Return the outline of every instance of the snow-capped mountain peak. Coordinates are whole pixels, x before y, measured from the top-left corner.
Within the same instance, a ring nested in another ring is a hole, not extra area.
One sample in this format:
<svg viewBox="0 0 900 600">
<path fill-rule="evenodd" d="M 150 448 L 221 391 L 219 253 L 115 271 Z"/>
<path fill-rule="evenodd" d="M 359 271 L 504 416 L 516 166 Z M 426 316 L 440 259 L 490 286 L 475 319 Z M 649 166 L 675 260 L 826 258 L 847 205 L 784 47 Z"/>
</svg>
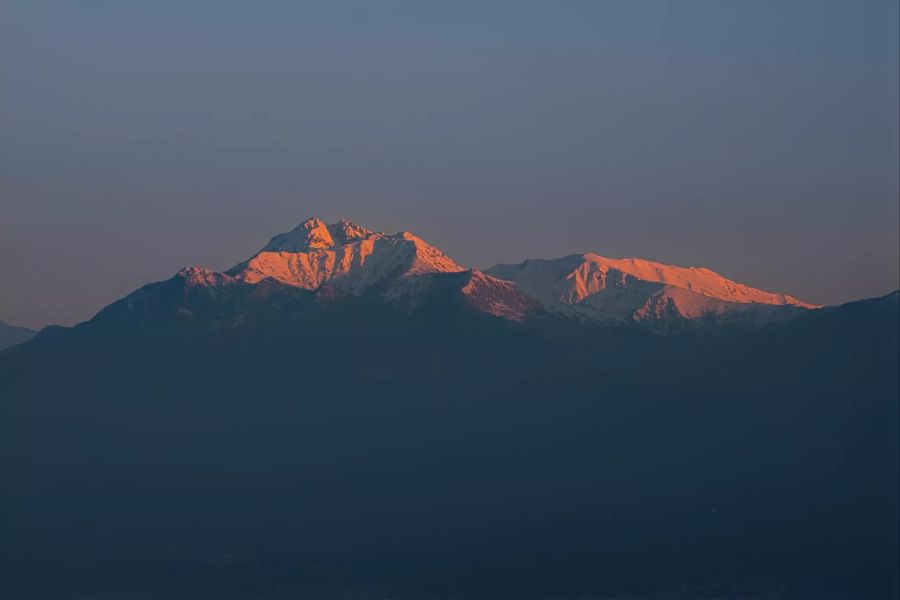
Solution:
<svg viewBox="0 0 900 600">
<path fill-rule="evenodd" d="M 405 231 L 392 235 L 373 231 L 347 220 L 330 225 L 318 218 L 305 221 L 289 232 L 274 237 L 259 253 L 228 271 L 229 275 L 251 284 L 267 279 L 273 279 L 285 284 L 310 290 L 318 290 L 324 286 L 329 287 L 329 297 L 334 291 L 358 295 L 376 286 L 387 288 L 386 293 L 393 297 L 403 295 L 403 289 L 414 286 L 407 281 L 413 277 L 426 274 L 460 272 L 466 269 L 444 253 L 417 236 Z"/>
<path fill-rule="evenodd" d="M 291 231 L 277 235 L 270 240 L 261 252 L 302 252 L 317 249 L 329 249 L 380 234 L 360 226 L 348 220 L 342 220 L 332 225 L 328 225 L 321 219 L 313 217 L 301 223 Z"/>
<path fill-rule="evenodd" d="M 490 275 L 515 282 L 523 292 L 539 300 L 548 311 L 600 322 L 667 322 L 673 319 L 711 318 L 719 321 L 728 320 L 736 316 L 760 324 L 774 317 L 789 316 L 799 310 L 817 307 L 784 294 L 768 292 L 735 282 L 707 268 L 680 267 L 638 258 L 612 259 L 592 253 L 583 253 L 550 260 L 528 260 L 518 264 L 499 264 L 485 271 Z"/>
</svg>

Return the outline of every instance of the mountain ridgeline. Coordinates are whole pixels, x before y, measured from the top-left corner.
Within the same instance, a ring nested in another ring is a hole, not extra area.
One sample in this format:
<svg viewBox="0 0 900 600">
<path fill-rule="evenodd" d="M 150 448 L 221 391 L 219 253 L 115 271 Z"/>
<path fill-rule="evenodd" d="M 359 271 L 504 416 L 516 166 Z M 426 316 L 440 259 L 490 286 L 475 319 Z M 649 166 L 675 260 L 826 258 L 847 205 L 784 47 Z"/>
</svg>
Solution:
<svg viewBox="0 0 900 600">
<path fill-rule="evenodd" d="M 0 350 L 23 343 L 31 339 L 37 333 L 29 328 L 13 326 L 0 320 Z"/>
<path fill-rule="evenodd" d="M 498 265 L 484 272 L 466 268 L 409 231 L 389 236 L 344 220 L 330 226 L 315 217 L 270 240 L 257 254 L 223 273 L 195 266 L 182 270 L 173 279 L 142 288 L 104 310 L 83 327 L 103 327 L 106 321 L 141 323 L 156 311 L 170 311 L 173 317 L 186 317 L 181 321 L 196 321 L 194 312 L 200 310 L 209 325 L 221 330 L 248 326 L 249 311 L 272 312 L 288 297 L 299 303 L 303 297 L 325 311 L 354 298 L 412 313 L 425 312 L 440 304 L 458 304 L 475 312 L 511 321 L 564 319 L 590 326 L 637 326 L 660 333 L 724 325 L 756 327 L 792 318 L 817 307 L 785 294 L 766 292 L 730 280 L 708 269 L 675 267 L 641 259 L 608 259 L 588 252 L 551 260 L 530 260 L 514 265 Z"/>
<path fill-rule="evenodd" d="M 833 307 L 817 307 L 787 295 L 757 290 L 703 269 L 586 254 L 493 267 L 484 272 L 466 268 L 410 232 L 387 236 L 344 220 L 332 226 L 313 218 L 270 241 L 258 254 L 224 272 L 194 267 L 135 291 L 74 328 L 47 328 L 30 341 L 0 353 L 0 523 L 0 593 L 3 597 L 192 598 L 570 598 L 890 598 L 898 591 L 899 294 Z"/>
</svg>

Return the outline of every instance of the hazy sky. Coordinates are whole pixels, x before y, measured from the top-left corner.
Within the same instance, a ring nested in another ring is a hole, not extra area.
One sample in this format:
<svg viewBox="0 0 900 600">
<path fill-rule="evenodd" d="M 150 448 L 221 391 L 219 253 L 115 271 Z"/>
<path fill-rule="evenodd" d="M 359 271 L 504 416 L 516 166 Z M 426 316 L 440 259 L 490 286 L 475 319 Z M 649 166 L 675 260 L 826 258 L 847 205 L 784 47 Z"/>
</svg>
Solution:
<svg viewBox="0 0 900 600">
<path fill-rule="evenodd" d="M 252 254 L 272 236 L 315 214 L 331 221 L 346 217 L 388 232 L 412 230 L 466 265 L 479 266 L 592 250 L 611 257 L 638 256 L 681 265 L 704 265 L 744 283 L 818 302 L 836 303 L 885 293 L 898 287 L 898 4 L 896 0 L 798 1 L 475 1 L 171 2 L 2 0 L 0 24 L 0 319 L 23 325 L 72 324 L 146 282 L 163 279 L 190 263 L 224 269 Z"/>
</svg>

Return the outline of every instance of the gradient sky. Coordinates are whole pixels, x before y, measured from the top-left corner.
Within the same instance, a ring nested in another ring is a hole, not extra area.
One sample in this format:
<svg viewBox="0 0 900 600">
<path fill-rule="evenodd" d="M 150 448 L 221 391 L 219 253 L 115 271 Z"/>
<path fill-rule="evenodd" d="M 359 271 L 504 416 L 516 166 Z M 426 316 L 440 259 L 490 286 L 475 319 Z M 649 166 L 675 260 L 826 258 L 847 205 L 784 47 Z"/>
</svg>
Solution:
<svg viewBox="0 0 900 600">
<path fill-rule="evenodd" d="M 190 263 L 224 269 L 254 253 L 272 236 L 315 214 L 331 221 L 344 217 L 387 232 L 412 230 L 466 265 L 479 266 L 592 250 L 611 257 L 636 256 L 682 265 L 704 265 L 744 283 L 827 304 L 880 295 L 900 286 L 898 182 L 898 1 L 655 1 L 299 2 L 171 2 L 3 0 L 0 20 L 0 319 L 21 325 L 73 324 L 145 282 L 163 279 Z"/>
</svg>

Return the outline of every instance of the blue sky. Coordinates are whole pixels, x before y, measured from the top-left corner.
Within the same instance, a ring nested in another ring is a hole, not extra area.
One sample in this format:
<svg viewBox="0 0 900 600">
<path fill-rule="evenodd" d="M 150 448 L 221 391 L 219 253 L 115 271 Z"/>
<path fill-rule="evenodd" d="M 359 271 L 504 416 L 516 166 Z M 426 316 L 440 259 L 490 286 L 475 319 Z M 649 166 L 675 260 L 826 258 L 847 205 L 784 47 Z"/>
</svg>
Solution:
<svg viewBox="0 0 900 600">
<path fill-rule="evenodd" d="M 315 214 L 331 221 L 346 217 L 383 231 L 412 230 L 465 264 L 478 266 L 592 250 L 611 257 L 636 256 L 677 264 L 706 266 L 744 283 L 827 304 L 883 294 L 900 286 L 898 234 L 898 8 L 892 1 L 472 2 L 53 2 L 5 0 L 0 24 L 0 319 L 19 324 L 75 323 L 145 282 L 166 278 L 187 264 L 227 268 L 260 248 L 272 236 Z"/>
</svg>

